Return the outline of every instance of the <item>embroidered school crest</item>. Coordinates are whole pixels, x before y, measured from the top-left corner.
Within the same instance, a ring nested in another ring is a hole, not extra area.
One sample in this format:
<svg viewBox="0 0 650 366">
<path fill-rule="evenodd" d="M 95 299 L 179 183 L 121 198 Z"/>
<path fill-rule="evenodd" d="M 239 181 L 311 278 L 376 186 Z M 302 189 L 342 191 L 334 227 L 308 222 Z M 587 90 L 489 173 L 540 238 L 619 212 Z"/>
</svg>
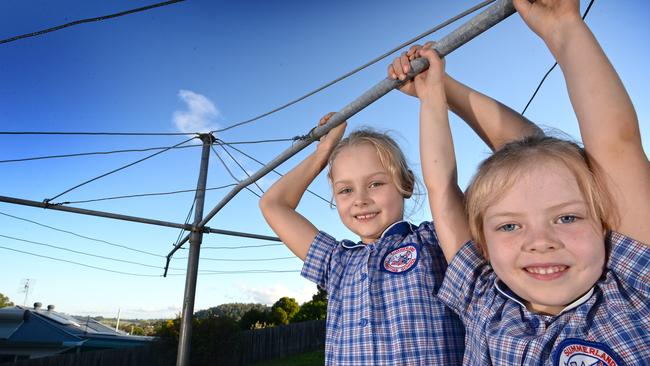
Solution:
<svg viewBox="0 0 650 366">
<path fill-rule="evenodd" d="M 623 365 L 618 358 L 608 346 L 602 343 L 590 342 L 574 338 L 570 338 L 561 342 L 555 352 L 554 359 L 554 365 L 559 366 L 621 366 Z"/>
<path fill-rule="evenodd" d="M 418 257 L 418 253 L 417 248 L 412 244 L 411 244 L 395 249 L 386 254 L 382 262 L 383 270 L 394 273 L 403 273 L 415 267 Z"/>
</svg>

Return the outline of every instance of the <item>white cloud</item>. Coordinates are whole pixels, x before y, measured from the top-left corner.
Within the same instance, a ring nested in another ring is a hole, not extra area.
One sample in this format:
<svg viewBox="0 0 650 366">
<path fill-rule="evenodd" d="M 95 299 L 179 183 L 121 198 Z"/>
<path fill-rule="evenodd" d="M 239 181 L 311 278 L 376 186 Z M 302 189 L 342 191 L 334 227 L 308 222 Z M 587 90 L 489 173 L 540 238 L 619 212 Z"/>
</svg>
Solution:
<svg viewBox="0 0 650 366">
<path fill-rule="evenodd" d="M 122 316 L 141 318 L 172 318 L 181 313 L 181 308 L 177 306 L 170 305 L 165 307 L 148 307 L 132 308 L 122 309 Z"/>
<path fill-rule="evenodd" d="M 271 305 L 282 297 L 290 297 L 295 299 L 300 304 L 310 300 L 316 292 L 316 287 L 312 284 L 305 284 L 302 289 L 296 290 L 287 288 L 284 284 L 276 283 L 269 286 L 263 287 L 250 287 L 246 284 L 239 284 L 239 290 L 242 295 L 249 297 L 251 302 L 260 303 L 267 305 Z"/>
<path fill-rule="evenodd" d="M 181 111 L 175 111 L 173 115 L 173 121 L 179 131 L 186 133 L 192 133 L 196 132 L 203 133 L 216 129 L 217 125 L 214 121 L 220 114 L 214 103 L 204 96 L 189 90 L 180 90 L 178 94 L 179 98 L 187 104 L 187 110 Z"/>
<path fill-rule="evenodd" d="M 173 305 L 169 305 L 167 306 L 162 306 L 158 307 L 154 306 L 134 308 L 123 308 L 119 309 L 120 317 L 124 319 L 132 319 L 136 318 L 143 319 L 159 319 L 163 318 L 167 319 L 174 318 L 181 313 L 181 307 Z M 115 318 L 118 314 L 118 308 L 102 307 L 92 310 L 71 310 L 70 315 L 84 315 L 95 316 L 99 315 L 110 318 Z"/>
</svg>

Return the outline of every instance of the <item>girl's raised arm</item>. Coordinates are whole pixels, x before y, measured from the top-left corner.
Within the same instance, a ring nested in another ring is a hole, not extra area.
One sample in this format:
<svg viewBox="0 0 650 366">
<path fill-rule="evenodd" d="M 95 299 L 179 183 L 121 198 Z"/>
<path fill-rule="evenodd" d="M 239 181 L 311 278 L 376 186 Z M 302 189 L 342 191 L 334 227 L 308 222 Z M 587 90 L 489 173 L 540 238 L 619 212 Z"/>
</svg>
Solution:
<svg viewBox="0 0 650 366">
<path fill-rule="evenodd" d="M 449 124 L 444 82 L 445 75 L 443 62 L 428 45 L 420 50 L 420 55 L 427 58 L 430 64 L 429 69 L 416 77 L 414 83 L 417 95 L 420 100 L 420 152 L 424 182 L 427 189 L 429 202 L 440 244 L 447 262 L 451 261 L 462 245 L 470 239 L 469 228 L 464 206 L 463 195 L 457 183 L 457 169 L 451 132 Z"/>
<path fill-rule="evenodd" d="M 326 166 L 331 152 L 341 138 L 345 130 L 346 123 L 343 123 L 330 131 L 326 136 L 322 138 L 315 151 L 299 164 L 275 183 L 260 199 L 259 206 L 266 220 L 273 230 L 292 252 L 302 260 L 306 258 L 310 246 L 318 232 L 317 228 L 303 216 L 296 211 L 299 202 L 309 185 Z M 320 125 L 325 124 L 334 113 L 332 112 L 323 117 L 320 121 Z"/>
<path fill-rule="evenodd" d="M 584 146 L 593 169 L 605 183 L 612 196 L 620 221 L 612 228 L 650 246 L 650 164 L 642 146 L 638 120 L 632 103 L 618 75 L 594 36 L 580 16 L 578 0 L 538 0 L 532 4 L 526 0 L 515 0 L 514 4 L 521 16 L 531 29 L 542 38 L 562 69 L 571 101 L 577 117 Z"/>
<path fill-rule="evenodd" d="M 446 75 L 444 82 L 447 104 L 449 109 L 465 121 L 493 151 L 497 150 L 507 143 L 516 140 L 529 136 L 543 133 L 539 127 L 517 112 L 498 101 L 475 90 Z M 415 45 L 394 60 L 387 70 L 390 78 L 403 80 L 410 70 L 409 61 L 419 56 L 420 45 Z M 415 86 L 413 82 L 407 82 L 399 89 L 407 95 L 416 96 Z"/>
</svg>

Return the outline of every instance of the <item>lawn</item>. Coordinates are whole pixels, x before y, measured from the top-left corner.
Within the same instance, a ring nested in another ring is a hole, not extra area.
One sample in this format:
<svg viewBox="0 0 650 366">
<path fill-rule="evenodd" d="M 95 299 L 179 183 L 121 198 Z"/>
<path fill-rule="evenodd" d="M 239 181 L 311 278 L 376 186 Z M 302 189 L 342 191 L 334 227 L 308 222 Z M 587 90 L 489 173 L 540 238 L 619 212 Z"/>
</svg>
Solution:
<svg viewBox="0 0 650 366">
<path fill-rule="evenodd" d="M 304 353 L 297 355 L 254 364 L 253 366 L 320 366 L 324 365 L 324 351 L 318 351 L 314 352 Z"/>
</svg>

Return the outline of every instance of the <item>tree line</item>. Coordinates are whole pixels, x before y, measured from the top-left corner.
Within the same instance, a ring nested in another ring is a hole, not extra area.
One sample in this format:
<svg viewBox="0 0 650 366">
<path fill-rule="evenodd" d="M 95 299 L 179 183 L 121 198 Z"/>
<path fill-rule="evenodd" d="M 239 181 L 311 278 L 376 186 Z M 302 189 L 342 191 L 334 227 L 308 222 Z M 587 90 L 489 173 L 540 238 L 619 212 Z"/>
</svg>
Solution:
<svg viewBox="0 0 650 366">
<path fill-rule="evenodd" d="M 259 329 L 311 320 L 320 320 L 325 319 L 327 306 L 327 294 L 322 288 L 318 288 L 318 292 L 312 296 L 311 300 L 299 305 L 295 299 L 290 297 L 282 297 L 271 306 L 253 303 L 231 303 L 219 305 L 211 308 L 195 312 L 194 317 L 197 324 L 208 323 L 218 318 L 222 321 L 230 322 L 237 328 L 243 330 Z M 125 319 L 121 321 L 119 329 L 133 335 L 164 336 L 175 336 L 180 323 L 180 315 L 174 320 L 142 320 Z M 90 318 L 114 328 L 116 323 L 116 319 L 98 316 Z M 15 306 L 8 297 L 0 293 L 0 308 L 7 306 Z"/>
<path fill-rule="evenodd" d="M 318 292 L 311 299 L 300 306 L 294 298 L 282 297 L 271 306 L 252 303 L 230 303 L 195 312 L 194 317 L 198 323 L 217 318 L 230 320 L 241 330 L 258 329 L 311 320 L 322 320 L 326 318 L 327 302 L 327 294 L 322 288 L 318 288 Z M 176 327 L 174 323 L 181 322 L 178 316 L 176 320 L 166 320 L 156 331 L 156 335 L 166 335 Z"/>
</svg>

